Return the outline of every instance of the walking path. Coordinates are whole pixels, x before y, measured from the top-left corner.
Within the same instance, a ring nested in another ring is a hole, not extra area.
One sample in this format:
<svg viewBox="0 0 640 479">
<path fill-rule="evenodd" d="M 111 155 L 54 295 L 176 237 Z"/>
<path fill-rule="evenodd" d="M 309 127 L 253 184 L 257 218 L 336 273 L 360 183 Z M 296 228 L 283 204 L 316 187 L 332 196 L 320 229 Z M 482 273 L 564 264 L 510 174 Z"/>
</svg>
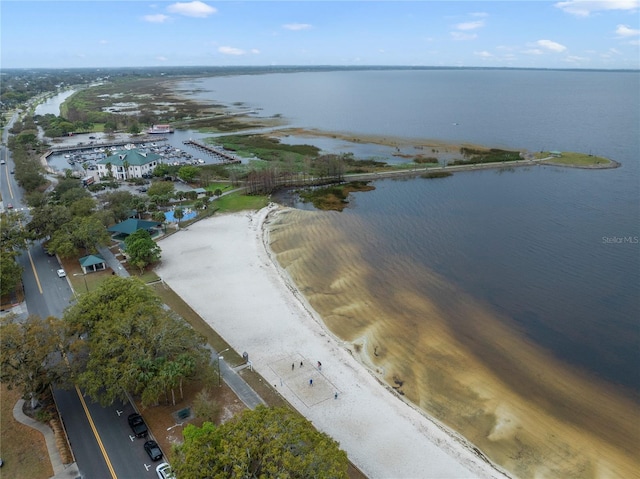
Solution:
<svg viewBox="0 0 640 479">
<path fill-rule="evenodd" d="M 46 444 L 54 474 L 51 479 L 75 478 L 79 476 L 79 471 L 75 462 L 67 465 L 64 465 L 56 445 L 56 440 L 52 428 L 24 414 L 23 410 L 24 400 L 20 399 L 14 407 L 13 412 L 14 418 L 19 422 L 23 424 L 39 431 L 43 434 Z"/>
</svg>

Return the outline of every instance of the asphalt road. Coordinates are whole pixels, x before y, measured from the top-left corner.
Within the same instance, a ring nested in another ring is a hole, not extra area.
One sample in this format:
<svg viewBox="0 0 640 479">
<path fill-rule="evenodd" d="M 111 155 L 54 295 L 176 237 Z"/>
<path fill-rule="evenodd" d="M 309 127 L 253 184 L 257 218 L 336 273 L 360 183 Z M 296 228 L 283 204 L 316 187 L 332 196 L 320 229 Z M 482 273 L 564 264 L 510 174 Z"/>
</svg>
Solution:
<svg viewBox="0 0 640 479">
<path fill-rule="evenodd" d="M 81 477 L 87 479 L 132 479 L 157 477 L 155 470 L 157 463 L 152 462 L 143 448 L 144 440 L 133 437 L 126 418 L 134 409 L 130 403 L 113 405 L 105 408 L 81 395 L 79 389 L 66 390 L 55 388 L 54 395 Z M 57 257 L 47 256 L 40 243 L 34 243 L 17 259 L 24 269 L 23 282 L 28 313 L 45 318 L 51 316 L 61 317 L 64 311 L 74 299 L 74 294 L 66 278 L 59 278 L 56 272 L 60 267 Z M 14 167 L 10 152 L 3 145 L 0 154 L 7 164 L 0 166 L 0 189 L 5 207 L 10 202 L 17 211 L 23 209 L 22 192 L 10 171 Z M 3 139 L 6 145 L 6 128 L 3 132 Z M 26 207 L 23 212 L 28 216 Z"/>
</svg>

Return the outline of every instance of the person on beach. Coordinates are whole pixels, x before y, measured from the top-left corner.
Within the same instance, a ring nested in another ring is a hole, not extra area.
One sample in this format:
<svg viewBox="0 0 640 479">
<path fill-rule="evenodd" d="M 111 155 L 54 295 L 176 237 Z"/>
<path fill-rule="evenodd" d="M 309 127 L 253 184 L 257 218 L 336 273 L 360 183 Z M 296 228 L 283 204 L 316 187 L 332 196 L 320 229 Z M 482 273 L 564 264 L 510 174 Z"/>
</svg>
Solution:
<svg viewBox="0 0 640 479">
<path fill-rule="evenodd" d="M 313 379 L 310 379 L 309 381 L 309 385 L 312 386 L 313 386 Z"/>
<path fill-rule="evenodd" d="M 301 360 L 300 365 L 300 367 L 303 367 L 303 363 Z"/>
<path fill-rule="evenodd" d="M 322 365 L 320 361 L 317 362 L 318 368 L 318 370 L 321 370 Z"/>
<path fill-rule="evenodd" d="M 338 395 L 337 391 L 336 393 L 335 391 L 334 398 L 335 399 L 337 399 Z"/>
<path fill-rule="evenodd" d="M 293 364 L 292 362 L 292 372 L 294 370 L 295 366 L 294 362 Z"/>
</svg>

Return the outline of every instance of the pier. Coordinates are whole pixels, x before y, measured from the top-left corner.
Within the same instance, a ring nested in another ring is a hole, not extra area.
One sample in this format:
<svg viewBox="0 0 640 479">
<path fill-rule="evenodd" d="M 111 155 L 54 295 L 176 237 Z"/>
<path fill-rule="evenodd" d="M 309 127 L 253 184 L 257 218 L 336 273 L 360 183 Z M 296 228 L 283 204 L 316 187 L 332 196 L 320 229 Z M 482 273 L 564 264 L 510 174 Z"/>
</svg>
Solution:
<svg viewBox="0 0 640 479">
<path fill-rule="evenodd" d="M 226 152 L 222 147 L 216 147 L 205 144 L 191 139 L 183 141 L 183 144 L 191 146 L 208 153 L 216 157 L 224 164 L 234 164 L 241 163 L 241 159 L 236 156 Z"/>
</svg>

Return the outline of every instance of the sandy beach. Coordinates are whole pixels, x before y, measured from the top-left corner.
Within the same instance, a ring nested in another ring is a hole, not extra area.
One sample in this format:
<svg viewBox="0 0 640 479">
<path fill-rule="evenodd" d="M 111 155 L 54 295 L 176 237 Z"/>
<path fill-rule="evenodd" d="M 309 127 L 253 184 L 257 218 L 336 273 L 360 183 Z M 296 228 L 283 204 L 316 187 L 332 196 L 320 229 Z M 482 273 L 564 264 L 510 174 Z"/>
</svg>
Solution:
<svg viewBox="0 0 640 479">
<path fill-rule="evenodd" d="M 272 259 L 264 229 L 265 223 L 278 207 L 271 205 L 263 210 L 216 216 L 196 223 L 161 241 L 162 263 L 157 271 L 164 281 L 189 304 L 238 352 L 247 352 L 254 368 L 282 394 L 289 402 L 318 428 L 337 440 L 353 462 L 370 478 L 503 478 L 508 477 L 481 458 L 465 440 L 404 402 L 377 379 L 351 355 L 345 344 L 329 332 L 284 271 Z"/>
</svg>

